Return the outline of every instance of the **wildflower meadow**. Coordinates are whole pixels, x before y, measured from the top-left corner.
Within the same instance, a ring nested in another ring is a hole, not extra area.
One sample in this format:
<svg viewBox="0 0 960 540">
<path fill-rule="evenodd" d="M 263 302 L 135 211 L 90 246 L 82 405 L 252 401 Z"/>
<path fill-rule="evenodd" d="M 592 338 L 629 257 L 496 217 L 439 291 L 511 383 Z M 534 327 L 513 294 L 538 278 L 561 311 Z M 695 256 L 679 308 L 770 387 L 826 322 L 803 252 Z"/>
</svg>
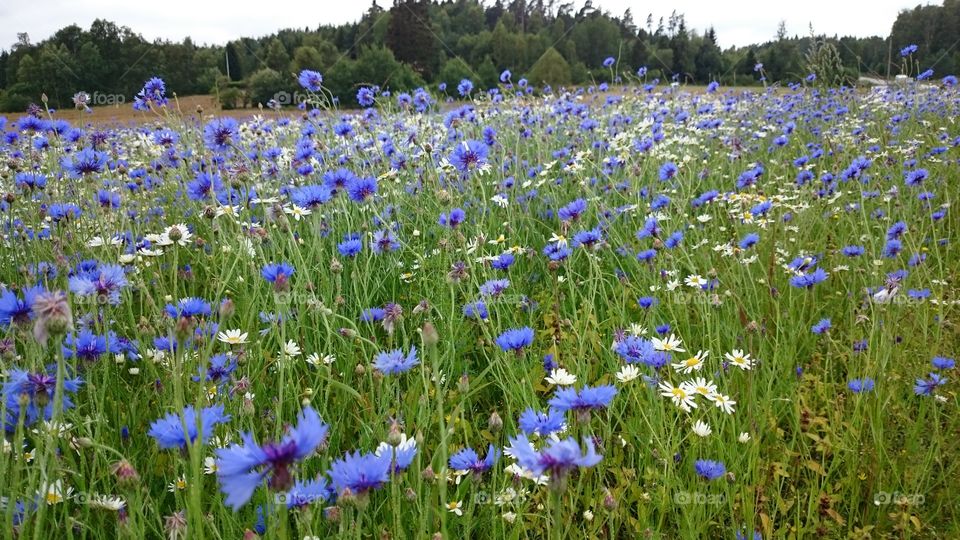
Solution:
<svg viewBox="0 0 960 540">
<path fill-rule="evenodd" d="M 4 538 L 283 538 L 525 538 L 960 538 L 960 427 L 957 378 L 959 256 L 953 236 L 960 228 L 953 206 L 960 192 L 960 89 L 952 76 L 868 89 L 814 86 L 815 81 L 750 89 L 658 83 L 639 70 L 611 86 L 539 87 L 504 72 L 496 89 L 470 82 L 403 93 L 358 84 L 358 109 L 341 109 L 318 71 L 299 73 L 305 103 L 242 119 L 180 110 L 174 90 L 157 77 L 147 81 L 133 104 L 141 119 L 126 125 L 100 125 L 40 107 L 0 120 L 0 254 L 0 413 L 4 428 L 0 465 L 0 529 Z"/>
</svg>

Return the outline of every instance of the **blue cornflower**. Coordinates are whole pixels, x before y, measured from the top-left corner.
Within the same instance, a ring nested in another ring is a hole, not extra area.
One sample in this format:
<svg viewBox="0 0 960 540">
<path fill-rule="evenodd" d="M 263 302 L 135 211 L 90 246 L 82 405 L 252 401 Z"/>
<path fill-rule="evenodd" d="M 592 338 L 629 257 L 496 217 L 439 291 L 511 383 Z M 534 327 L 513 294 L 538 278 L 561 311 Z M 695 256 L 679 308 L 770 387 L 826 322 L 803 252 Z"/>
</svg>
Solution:
<svg viewBox="0 0 960 540">
<path fill-rule="evenodd" d="M 19 187 L 31 190 L 36 189 L 41 189 L 45 187 L 47 183 L 47 177 L 42 174 L 34 172 L 20 172 L 15 175 L 15 184 Z"/>
<path fill-rule="evenodd" d="M 886 258 L 893 258 L 897 257 L 902 250 L 902 242 L 897 239 L 889 239 L 886 243 L 883 252 L 883 256 Z"/>
<path fill-rule="evenodd" d="M 550 261 L 562 261 L 569 257 L 572 252 L 571 248 L 559 242 L 547 244 L 543 249 L 542 252 Z"/>
<path fill-rule="evenodd" d="M 338 251 L 342 256 L 349 257 L 355 257 L 362 249 L 363 244 L 360 239 L 359 235 L 354 233 L 355 234 L 345 234 L 343 242 L 339 243 L 337 247 Z"/>
<path fill-rule="evenodd" d="M 462 173 L 466 173 L 486 165 L 489 148 L 486 144 L 481 141 L 475 140 L 467 140 L 456 145 L 449 159 L 453 166 Z"/>
<path fill-rule="evenodd" d="M 375 178 L 371 177 L 355 177 L 347 183 L 346 190 L 351 200 L 358 202 L 364 202 L 375 195 L 377 192 L 377 182 Z"/>
<path fill-rule="evenodd" d="M 457 87 L 458 92 L 461 96 L 466 97 L 473 91 L 474 87 L 473 83 L 468 79 L 462 79 Z"/>
<path fill-rule="evenodd" d="M 504 332 L 496 339 L 496 343 L 503 351 L 507 352 L 512 351 L 519 354 L 527 347 L 532 344 L 534 337 L 534 333 L 532 329 L 527 327 L 516 329 L 511 329 Z"/>
<path fill-rule="evenodd" d="M 325 477 L 319 477 L 305 482 L 298 480 L 293 485 L 280 499 L 285 502 L 288 509 L 299 508 L 303 508 L 312 504 L 322 505 L 332 501 L 335 495 L 329 482 Z"/>
<path fill-rule="evenodd" d="M 201 409 L 199 421 L 194 407 L 190 406 L 185 407 L 181 414 L 171 413 L 152 423 L 148 435 L 154 438 L 161 449 L 186 448 L 188 444 L 195 442 L 199 438 L 202 444 L 206 444 L 212 436 L 215 425 L 229 421 L 230 415 L 225 414 L 223 405 L 215 405 Z"/>
<path fill-rule="evenodd" d="M 585 453 L 575 439 L 571 437 L 563 440 L 552 440 L 548 442 L 546 447 L 537 452 L 524 434 L 510 439 L 509 452 L 517 461 L 520 466 L 538 476 L 549 473 L 552 481 L 558 481 L 563 479 L 569 471 L 581 467 L 592 467 L 601 461 L 602 456 L 596 453 L 595 447 L 592 438 L 587 437 L 583 439 L 587 450 Z"/>
<path fill-rule="evenodd" d="M 141 111 L 149 111 L 152 105 L 158 107 L 166 105 L 168 101 L 165 95 L 166 88 L 163 80 L 157 77 L 153 77 L 146 81 L 140 92 L 136 96 L 133 103 L 133 109 Z"/>
<path fill-rule="evenodd" d="M 26 325 L 33 317 L 33 306 L 35 299 L 45 291 L 42 286 L 37 285 L 23 291 L 22 298 L 17 296 L 15 292 L 4 288 L 0 294 L 0 326 L 7 327 L 14 325 Z"/>
<path fill-rule="evenodd" d="M 293 483 L 290 467 L 296 462 L 301 461 L 310 455 L 326 438 L 328 427 L 311 407 L 307 406 L 299 413 L 297 425 L 288 432 L 279 442 L 271 443 L 262 446 L 256 443 L 251 433 L 243 433 L 242 444 L 234 444 L 227 448 L 218 449 L 216 463 L 221 490 L 226 496 L 225 504 L 237 510 L 249 500 L 256 489 L 265 478 L 269 478 L 268 484 L 271 490 L 280 491 L 288 489 Z"/>
<path fill-rule="evenodd" d="M 54 410 L 54 394 L 56 390 L 56 365 L 51 365 L 43 372 L 31 373 L 13 367 L 7 373 L 7 379 L 0 389 L 0 397 L 5 405 L 6 411 L 4 426 L 7 433 L 15 433 L 22 414 L 25 428 L 40 420 L 51 421 Z M 64 411 L 74 406 L 71 395 L 77 392 L 82 384 L 81 378 L 74 378 L 68 374 L 63 383 L 64 390 L 61 407 Z"/>
<path fill-rule="evenodd" d="M 405 355 L 401 349 L 396 349 L 389 352 L 381 352 L 376 355 L 373 361 L 374 368 L 385 374 L 398 374 L 408 371 L 419 364 L 416 347 L 415 346 L 410 349 L 409 353 Z"/>
<path fill-rule="evenodd" d="M 714 480 L 723 476 L 726 472 L 725 466 L 722 462 L 709 460 L 697 460 L 695 463 L 695 470 L 698 475 L 708 480 Z"/>
<path fill-rule="evenodd" d="M 515 257 L 512 253 L 508 252 L 504 252 L 491 262 L 491 266 L 495 269 L 500 270 L 507 270 L 515 261 Z"/>
<path fill-rule="evenodd" d="M 651 216 L 646 219 L 643 226 L 636 234 L 636 238 L 641 240 L 650 237 L 658 237 L 660 233 L 660 229 L 658 225 L 658 221 L 656 217 Z"/>
<path fill-rule="evenodd" d="M 292 190 L 289 195 L 291 201 L 298 206 L 310 209 L 314 209 L 327 202 L 332 198 L 333 193 L 329 187 L 324 185 L 307 185 Z"/>
<path fill-rule="evenodd" d="M 72 178 L 80 178 L 91 174 L 100 173 L 106 165 L 107 161 L 107 155 L 88 147 L 74 154 L 71 159 L 64 158 L 63 168 L 69 173 Z"/>
<path fill-rule="evenodd" d="M 340 168 L 334 171 L 330 171 L 323 173 L 323 185 L 330 189 L 330 191 L 336 191 L 342 189 L 347 189 L 347 187 L 352 182 L 357 179 L 357 175 L 355 174 L 349 169 Z"/>
<path fill-rule="evenodd" d="M 927 379 L 916 379 L 914 387 L 914 391 L 916 395 L 932 395 L 937 387 L 947 383 L 947 379 L 935 373 L 930 373 Z"/>
<path fill-rule="evenodd" d="M 655 306 L 659 303 L 656 297 L 639 297 L 638 300 L 638 305 L 643 309 L 649 309 L 654 306 Z"/>
<path fill-rule="evenodd" d="M 671 179 L 676 175 L 678 171 L 678 167 L 672 162 L 667 162 L 659 168 L 659 180 L 664 181 Z"/>
<path fill-rule="evenodd" d="M 463 314 L 465 318 L 474 319 L 485 320 L 490 316 L 486 304 L 482 301 L 477 301 L 475 302 L 466 304 L 463 308 Z"/>
<path fill-rule="evenodd" d="M 861 379 L 851 379 L 848 383 L 848 389 L 854 393 L 865 393 L 873 390 L 875 382 L 872 378 L 866 377 Z"/>
<path fill-rule="evenodd" d="M 652 343 L 648 340 L 637 336 L 629 335 L 616 342 L 614 349 L 617 354 L 627 363 L 644 363 L 653 367 L 658 364 L 662 365 L 659 352 L 655 349 Z"/>
<path fill-rule="evenodd" d="M 400 244 L 394 236 L 392 232 L 388 230 L 379 230 L 374 232 L 372 236 L 371 247 L 374 253 L 379 254 L 386 252 L 394 251 L 400 248 Z"/>
<path fill-rule="evenodd" d="M 95 334 L 88 329 L 82 329 L 78 335 L 68 334 L 64 339 L 62 350 L 64 357 L 69 358 L 75 357 L 86 362 L 92 362 L 98 359 L 110 349 L 107 338 L 104 336 Z"/>
<path fill-rule="evenodd" d="M 187 184 L 187 195 L 192 200 L 198 201 L 209 200 L 213 193 L 221 192 L 224 188 L 220 175 L 215 173 L 200 172 L 194 179 Z"/>
<path fill-rule="evenodd" d="M 557 213 L 562 221 L 575 221 L 583 215 L 587 207 L 587 202 L 583 199 L 577 199 L 558 209 Z"/>
<path fill-rule="evenodd" d="M 510 81 L 512 76 L 512 73 L 508 70 L 504 70 L 500 75 L 499 79 L 501 83 L 506 83 Z"/>
<path fill-rule="evenodd" d="M 98 303 L 107 303 L 117 306 L 120 302 L 120 292 L 128 283 L 124 269 L 119 265 L 97 265 L 95 270 L 76 274 L 69 278 L 69 289 L 74 293 L 80 296 L 94 296 Z"/>
<path fill-rule="evenodd" d="M 322 87 L 323 78 L 320 73 L 312 70 L 307 70 L 305 69 L 300 72 L 298 79 L 299 84 L 305 89 L 311 92 L 319 92 Z"/>
<path fill-rule="evenodd" d="M 909 186 L 916 186 L 922 184 L 924 180 L 928 179 L 929 174 L 927 170 L 922 168 L 912 170 L 908 171 L 904 174 L 904 183 Z"/>
<path fill-rule="evenodd" d="M 805 288 L 810 289 L 815 285 L 824 281 L 828 278 L 828 274 L 821 268 L 818 267 L 808 274 L 801 274 L 790 279 L 790 284 L 795 287 L 800 288 Z"/>
<path fill-rule="evenodd" d="M 597 227 L 593 229 L 577 232 L 573 237 L 571 244 L 573 248 L 584 247 L 588 248 L 598 244 L 603 238 L 601 228 Z"/>
<path fill-rule="evenodd" d="M 237 359 L 231 355 L 223 354 L 217 354 L 210 358 L 208 366 L 205 370 L 203 366 L 199 366 L 199 376 L 194 376 L 193 379 L 196 383 L 201 380 L 217 384 L 221 384 L 229 381 L 231 375 L 237 367 Z"/>
<path fill-rule="evenodd" d="M 194 297 L 188 297 L 180 300 L 177 305 L 167 304 L 164 309 L 166 314 L 170 317 L 174 319 L 184 318 L 189 319 L 197 317 L 206 317 L 211 315 L 211 308 L 209 303 L 202 299 Z"/>
<path fill-rule="evenodd" d="M 841 252 L 844 256 L 851 257 L 856 257 L 861 255 L 866 251 L 862 246 L 853 245 L 843 247 Z"/>
<path fill-rule="evenodd" d="M 563 430 L 565 423 L 565 416 L 563 412 L 550 409 L 545 413 L 539 412 L 531 408 L 527 408 L 519 417 L 518 425 L 522 431 L 528 435 L 538 435 L 542 437 L 546 437 L 553 433 Z"/>
<path fill-rule="evenodd" d="M 268 282 L 276 284 L 280 282 L 284 283 L 292 276 L 295 271 L 294 267 L 290 264 L 285 262 L 279 263 L 272 263 L 264 266 L 261 272 L 262 275 Z"/>
<path fill-rule="evenodd" d="M 235 119 L 228 117 L 223 117 L 210 121 L 205 125 L 203 138 L 205 144 L 210 150 L 223 152 L 227 150 L 236 143 L 239 136 L 238 129 L 238 124 Z"/>
<path fill-rule="evenodd" d="M 482 296 L 499 297 L 510 285 L 509 279 L 492 279 L 494 280 L 489 280 L 480 286 L 479 291 Z"/>
<path fill-rule="evenodd" d="M 500 453 L 491 443 L 488 448 L 486 457 L 482 460 L 474 449 L 468 447 L 458 452 L 449 458 L 449 464 L 450 468 L 456 471 L 469 471 L 478 476 L 491 469 L 500 457 Z"/>
<path fill-rule="evenodd" d="M 740 248 L 745 250 L 755 245 L 759 241 L 760 237 L 757 233 L 749 233 L 740 241 L 739 246 Z"/>
<path fill-rule="evenodd" d="M 579 392 L 571 387 L 564 387 L 557 390 L 554 397 L 549 400 L 548 404 L 550 408 L 561 412 L 574 411 L 582 421 L 588 420 L 590 410 L 607 408 L 618 391 L 613 385 L 605 385 L 596 387 L 584 386 Z"/>
<path fill-rule="evenodd" d="M 383 320 L 386 316 L 386 312 L 383 308 L 376 307 L 372 308 L 365 309 L 361 312 L 360 321 L 363 322 L 379 322 Z"/>
<path fill-rule="evenodd" d="M 822 319 L 812 326 L 811 330 L 814 334 L 818 334 L 818 335 L 826 333 L 832 326 L 831 319 L 827 318 Z"/>
<path fill-rule="evenodd" d="M 355 452 L 346 454 L 343 458 L 334 461 L 328 473 L 338 493 L 342 495 L 347 488 L 354 494 L 364 494 L 371 490 L 379 488 L 389 480 L 392 456 L 386 452 L 379 456 L 373 453 L 364 453 Z"/>
<path fill-rule="evenodd" d="M 374 105 L 375 101 L 375 93 L 373 89 L 369 87 L 361 87 L 358 91 L 357 96 L 357 100 L 360 106 L 365 108 Z"/>
<path fill-rule="evenodd" d="M 375 451 L 375 455 L 379 457 L 385 457 L 389 459 L 392 466 L 392 473 L 399 473 L 404 471 L 410 466 L 418 451 L 416 439 L 408 437 L 401 433 L 399 443 L 395 445 L 387 442 L 381 442 Z"/>
<path fill-rule="evenodd" d="M 441 213 L 437 222 L 442 226 L 446 226 L 454 229 L 460 225 L 465 220 L 466 216 L 465 212 L 460 208 L 455 208 L 448 213 Z"/>
<path fill-rule="evenodd" d="M 943 370 L 950 369 L 954 368 L 956 364 L 954 359 L 946 357 L 937 356 L 932 359 L 932 364 L 936 369 Z"/>
</svg>

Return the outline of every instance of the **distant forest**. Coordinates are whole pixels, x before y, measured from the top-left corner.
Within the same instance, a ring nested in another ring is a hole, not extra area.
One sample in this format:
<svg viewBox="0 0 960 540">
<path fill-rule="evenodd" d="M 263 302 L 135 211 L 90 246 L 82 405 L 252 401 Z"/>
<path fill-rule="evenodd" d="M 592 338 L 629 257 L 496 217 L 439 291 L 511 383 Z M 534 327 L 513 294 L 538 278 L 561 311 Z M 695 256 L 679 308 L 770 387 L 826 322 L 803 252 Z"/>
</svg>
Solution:
<svg viewBox="0 0 960 540">
<path fill-rule="evenodd" d="M 398 91 L 445 83 L 453 96 L 461 79 L 470 79 L 478 90 L 496 86 L 503 70 L 511 71 L 514 83 L 524 77 L 533 85 L 574 85 L 635 80 L 638 68 L 646 67 L 645 79 L 703 84 L 714 80 L 725 85 L 757 85 L 762 75 L 767 83 L 800 81 L 818 69 L 817 84 L 854 83 L 860 76 L 887 77 L 906 72 L 914 75 L 931 67 L 938 76 L 956 73 L 960 63 L 960 0 L 944 0 L 943 6 L 921 6 L 899 13 L 889 35 L 861 38 L 818 35 L 813 27 L 807 36 L 788 36 L 783 23 L 769 42 L 721 50 L 715 30 L 689 28 L 683 15 L 675 12 L 665 19 L 631 13 L 611 14 L 590 4 L 575 11 L 572 3 L 553 0 L 444 0 L 397 0 L 387 9 L 374 2 L 357 23 L 285 30 L 260 38 L 241 37 L 222 46 L 197 46 L 192 40 L 147 42 L 132 29 L 98 19 L 86 30 L 71 24 L 46 40 L 34 44 L 24 32 L 10 50 L 0 51 L 0 111 L 22 111 L 46 93 L 51 107 L 71 107 L 74 93 L 86 90 L 97 104 L 131 100 L 146 79 L 159 75 L 177 95 L 214 94 L 225 108 L 263 105 L 280 91 L 296 92 L 295 74 L 304 68 L 322 71 L 325 85 L 344 105 L 355 104 L 357 88 L 365 84 Z M 900 49 L 913 44 L 918 48 L 909 58 L 901 58 Z M 613 67 L 603 66 L 608 56 L 617 59 Z"/>
</svg>

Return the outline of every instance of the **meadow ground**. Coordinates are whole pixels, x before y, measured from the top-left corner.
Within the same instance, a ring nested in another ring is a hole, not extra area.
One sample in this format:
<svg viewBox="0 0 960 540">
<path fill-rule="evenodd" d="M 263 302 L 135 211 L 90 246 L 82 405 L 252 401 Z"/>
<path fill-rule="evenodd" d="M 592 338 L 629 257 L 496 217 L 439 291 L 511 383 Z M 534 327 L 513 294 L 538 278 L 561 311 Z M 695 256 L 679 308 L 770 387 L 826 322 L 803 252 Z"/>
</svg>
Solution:
<svg viewBox="0 0 960 540">
<path fill-rule="evenodd" d="M 518 96 L 511 87 L 446 104 L 426 91 L 386 98 L 358 111 L 279 111 L 240 121 L 222 114 L 191 118 L 197 97 L 176 107 L 151 80 L 140 97 L 147 112 L 41 113 L 0 119 L 0 217 L 3 223 L 0 305 L 3 441 L 0 456 L 3 538 L 52 538 L 960 538 L 960 421 L 957 414 L 958 220 L 952 206 L 960 190 L 960 92 L 951 84 L 856 91 L 797 87 L 775 90 L 638 86 Z"/>
</svg>

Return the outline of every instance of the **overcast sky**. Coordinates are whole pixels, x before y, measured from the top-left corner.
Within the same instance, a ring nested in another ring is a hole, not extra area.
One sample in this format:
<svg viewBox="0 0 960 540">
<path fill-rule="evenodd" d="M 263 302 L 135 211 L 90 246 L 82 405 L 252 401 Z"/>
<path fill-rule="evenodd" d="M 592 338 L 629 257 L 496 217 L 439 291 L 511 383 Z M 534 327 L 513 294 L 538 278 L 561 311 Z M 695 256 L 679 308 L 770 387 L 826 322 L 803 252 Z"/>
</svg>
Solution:
<svg viewBox="0 0 960 540">
<path fill-rule="evenodd" d="M 342 23 L 358 20 L 370 4 L 369 0 L 311 0 L 274 3 L 260 0 L 225 0 L 214 2 L 199 0 L 166 0 L 159 2 L 120 0 L 0 0 L 0 49 L 9 49 L 16 40 L 17 32 L 27 32 L 34 43 L 45 39 L 64 26 L 75 24 L 87 29 L 95 18 L 104 18 L 132 29 L 150 40 L 158 37 L 178 41 L 188 36 L 199 44 L 223 44 L 234 38 L 263 36 L 283 28 L 314 28 L 322 23 Z M 803 1 L 751 0 L 674 0 L 670 2 L 640 2 L 628 0 L 594 0 L 594 5 L 619 16 L 630 6 L 637 24 L 644 25 L 648 13 L 666 18 L 672 10 L 685 14 L 688 26 L 701 32 L 711 25 L 715 27 L 721 47 L 762 42 L 774 37 L 779 20 L 786 20 L 789 35 L 806 35 L 811 22 L 817 33 L 860 36 L 887 35 L 899 11 L 923 3 L 942 3 L 923 0 L 807 0 Z M 378 0 L 381 6 L 388 7 L 393 0 Z M 574 0 L 578 10 L 585 0 Z"/>
</svg>

